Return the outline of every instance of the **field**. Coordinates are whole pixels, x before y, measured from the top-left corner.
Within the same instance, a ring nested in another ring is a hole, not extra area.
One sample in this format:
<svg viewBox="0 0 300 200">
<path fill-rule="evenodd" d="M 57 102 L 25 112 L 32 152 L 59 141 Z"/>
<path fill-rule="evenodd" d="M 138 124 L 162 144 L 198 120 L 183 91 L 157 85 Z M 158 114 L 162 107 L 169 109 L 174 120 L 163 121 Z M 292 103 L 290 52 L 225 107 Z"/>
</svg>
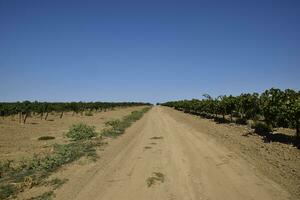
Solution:
<svg viewBox="0 0 300 200">
<path fill-rule="evenodd" d="M 155 106 L 149 104 L 128 102 L 116 103 L 91 102 L 87 103 L 80 102 L 62 103 L 32 102 L 1 103 L 0 140 L 1 163 L 0 168 L 0 199 L 61 199 L 65 200 L 72 199 L 129 199 L 220 199 L 225 200 L 254 199 L 275 200 L 300 199 L 300 154 L 299 117 L 300 109 L 299 92 L 288 90 L 283 91 L 272 88 L 263 93 L 243 94 L 236 96 L 220 96 L 216 99 L 204 94 L 204 99 L 172 101 Z"/>
<path fill-rule="evenodd" d="M 17 120 L 10 117 L 1 120 L 1 160 L 12 159 L 16 161 L 29 158 L 33 155 L 40 156 L 54 153 L 53 144 L 69 145 L 70 141 L 68 134 L 72 125 L 81 122 L 90 126 L 95 126 L 95 131 L 102 134 L 82 140 L 74 140 L 73 144 L 79 145 L 89 144 L 88 148 L 92 147 L 93 154 L 84 154 L 51 170 L 36 179 L 36 173 L 32 173 L 24 178 L 21 189 L 6 199 L 36 199 L 79 200 L 84 199 L 123 200 L 142 199 L 220 199 L 224 200 L 257 199 L 269 200 L 294 199 L 300 199 L 300 152 L 295 144 L 278 140 L 267 141 L 265 137 L 255 133 L 250 125 L 241 125 L 234 123 L 221 123 L 164 106 L 153 106 L 148 112 L 144 109 L 149 106 L 134 106 L 99 112 L 95 112 L 90 116 L 66 112 L 61 119 L 58 113 L 49 115 L 48 120 L 40 120 L 39 116 L 29 118 L 26 124 L 19 124 Z M 274 128 L 272 136 L 278 134 L 287 138 L 295 137 L 295 130 L 287 128 Z M 42 136 L 53 136 L 55 139 L 43 140 L 38 140 Z"/>
<path fill-rule="evenodd" d="M 41 120 L 39 116 L 29 118 L 26 124 L 22 124 L 18 123 L 18 117 L 14 116 L 6 117 L 4 120 L 0 118 L 0 159 L 18 159 L 51 150 L 51 145 L 55 143 L 65 143 L 69 140 L 63 136 L 69 129 L 71 125 L 81 122 L 96 127 L 96 131 L 101 131 L 106 121 L 113 119 L 119 119 L 137 109 L 136 107 L 129 107 L 127 108 L 118 108 L 105 112 L 97 112 L 90 116 L 78 114 L 73 114 L 72 112 L 64 113 L 64 117 L 60 119 L 60 113 L 54 113 L 50 114 L 47 120 Z M 49 140 L 38 140 L 38 138 L 43 136 L 52 136 L 56 138 Z"/>
<path fill-rule="evenodd" d="M 33 112 L 34 105 L 29 109 L 26 123 L 19 123 L 15 115 L 1 117 L 1 144 L 0 149 L 1 153 L 0 164 L 0 199 L 48 199 L 53 198 L 55 190 L 67 181 L 67 178 L 57 177 L 51 178 L 60 170 L 64 167 L 74 163 L 79 160 L 81 162 L 85 160 L 95 162 L 98 158 L 97 151 L 101 150 L 110 139 L 124 133 L 125 129 L 130 126 L 135 121 L 142 117 L 143 113 L 149 109 L 149 106 L 139 104 L 123 107 L 113 107 L 100 111 L 88 109 L 80 114 L 72 112 L 64 112 L 64 118 L 61 113 L 53 112 L 47 114 L 47 120 Z"/>
<path fill-rule="evenodd" d="M 121 137 L 111 142 L 109 146 L 104 151 L 100 153 L 102 161 L 89 165 L 76 165 L 64 171 L 60 172 L 60 176 L 68 177 L 70 181 L 59 189 L 56 194 L 56 199 L 231 199 L 297 199 L 299 195 L 299 180 L 300 154 L 298 149 L 289 145 L 278 143 L 264 143 L 259 136 L 242 136 L 249 131 L 245 126 L 229 126 L 215 123 L 210 120 L 203 119 L 164 107 L 154 107 L 139 121 L 135 124 Z"/>
</svg>

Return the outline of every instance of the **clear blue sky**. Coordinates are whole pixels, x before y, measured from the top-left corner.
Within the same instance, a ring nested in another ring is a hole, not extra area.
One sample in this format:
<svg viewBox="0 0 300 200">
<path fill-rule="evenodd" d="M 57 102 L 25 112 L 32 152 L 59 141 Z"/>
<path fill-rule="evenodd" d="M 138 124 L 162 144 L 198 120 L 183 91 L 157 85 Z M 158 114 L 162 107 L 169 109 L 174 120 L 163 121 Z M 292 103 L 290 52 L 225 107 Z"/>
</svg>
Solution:
<svg viewBox="0 0 300 200">
<path fill-rule="evenodd" d="M 34 100 L 47 101 L 142 101 L 153 102 L 187 98 L 200 98 L 205 92 L 215 96 L 221 94 L 239 94 L 243 92 L 260 92 L 271 87 L 300 89 L 300 0 L 258 0 L 216 1 L 212 0 L 184 1 L 147 1 L 127 1 L 53 0 L 0 0 L 0 101 Z"/>
</svg>

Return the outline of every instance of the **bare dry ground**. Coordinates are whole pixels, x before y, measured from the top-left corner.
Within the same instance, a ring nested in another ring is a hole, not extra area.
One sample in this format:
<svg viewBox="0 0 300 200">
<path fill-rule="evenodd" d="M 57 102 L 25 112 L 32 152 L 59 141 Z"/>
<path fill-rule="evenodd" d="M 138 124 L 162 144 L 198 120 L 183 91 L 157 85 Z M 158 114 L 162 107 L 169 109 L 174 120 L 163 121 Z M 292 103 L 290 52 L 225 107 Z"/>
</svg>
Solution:
<svg viewBox="0 0 300 200">
<path fill-rule="evenodd" d="M 64 143 L 68 141 L 63 135 L 67 132 L 70 126 L 76 123 L 82 122 L 96 127 L 96 131 L 100 131 L 104 127 L 104 123 L 109 120 L 121 118 L 133 111 L 138 109 L 138 107 L 130 107 L 126 108 L 118 108 L 105 112 L 98 112 L 93 114 L 93 116 L 87 116 L 78 114 L 74 115 L 71 113 L 65 113 L 62 119 L 60 119 L 60 113 L 50 114 L 47 120 L 41 120 L 39 116 L 28 118 L 26 124 L 19 124 L 17 118 L 8 117 L 4 119 L 0 118 L 0 160 L 7 159 L 20 159 L 24 157 L 32 156 L 34 154 L 41 154 L 51 150 L 51 145 L 55 143 Z M 56 138 L 52 140 L 39 140 L 37 139 L 42 136 L 53 136 Z"/>
<path fill-rule="evenodd" d="M 278 142 L 266 142 L 263 137 L 250 133 L 254 132 L 250 128 L 244 125 L 228 124 L 219 124 L 207 119 L 200 118 L 192 115 L 183 113 L 170 108 L 164 108 L 166 112 L 173 116 L 176 121 L 189 124 L 194 128 L 204 133 L 218 142 L 244 159 L 252 166 L 254 170 L 260 173 L 279 184 L 284 188 L 289 191 L 293 198 L 291 199 L 300 199 L 300 150 L 292 145 Z M 276 132 L 284 133 L 286 135 L 294 135 L 295 130 L 285 129 L 280 129 Z"/>
<path fill-rule="evenodd" d="M 66 166 L 54 175 L 62 178 L 66 178 L 70 180 L 56 191 L 56 199 L 62 200 L 77 199 L 122 200 L 149 199 L 174 199 L 183 200 L 187 199 L 238 200 L 259 199 L 264 200 L 299 199 L 299 151 L 293 147 L 285 144 L 264 143 L 258 136 L 243 136 L 248 130 L 244 127 L 216 124 L 208 120 L 202 119 L 167 108 L 156 106 L 141 119 L 128 129 L 125 134 L 115 139 L 110 140 L 104 151 L 99 151 L 100 158 L 95 162 L 81 160 L 73 164 Z"/>
</svg>

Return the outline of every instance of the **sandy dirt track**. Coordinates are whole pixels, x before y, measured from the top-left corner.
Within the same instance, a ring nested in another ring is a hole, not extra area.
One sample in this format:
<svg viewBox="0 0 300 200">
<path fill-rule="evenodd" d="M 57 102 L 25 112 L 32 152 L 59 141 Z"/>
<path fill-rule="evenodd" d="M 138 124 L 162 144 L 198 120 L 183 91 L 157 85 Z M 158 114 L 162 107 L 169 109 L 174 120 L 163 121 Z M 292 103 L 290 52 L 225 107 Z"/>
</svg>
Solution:
<svg viewBox="0 0 300 200">
<path fill-rule="evenodd" d="M 83 168 L 74 167 L 69 176 L 69 181 L 56 192 L 56 199 L 73 199 L 80 200 L 85 199 L 94 200 L 146 200 L 150 199 L 161 200 L 188 200 L 192 199 L 231 200 L 240 200 L 257 199 L 265 200 L 290 199 L 289 194 L 277 184 L 254 170 L 252 166 L 239 156 L 197 129 L 185 122 L 180 123 L 163 107 L 155 106 L 140 120 L 127 130 L 125 134 L 110 143 L 101 155 L 99 160 Z M 163 174 L 163 180 L 154 180 L 152 185 L 148 186 L 147 182 L 155 177 L 155 173 Z"/>
</svg>

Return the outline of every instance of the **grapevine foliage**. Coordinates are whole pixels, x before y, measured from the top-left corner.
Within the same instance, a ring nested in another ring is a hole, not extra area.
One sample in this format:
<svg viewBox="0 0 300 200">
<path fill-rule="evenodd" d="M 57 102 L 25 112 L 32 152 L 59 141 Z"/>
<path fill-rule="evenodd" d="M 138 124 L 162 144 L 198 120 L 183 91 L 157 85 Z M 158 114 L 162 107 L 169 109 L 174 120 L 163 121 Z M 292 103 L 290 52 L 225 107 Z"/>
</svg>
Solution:
<svg viewBox="0 0 300 200">
<path fill-rule="evenodd" d="M 237 122 L 246 122 L 247 120 L 260 121 L 264 122 L 268 127 L 273 128 L 279 127 L 292 128 L 296 129 L 296 136 L 300 138 L 300 91 L 296 91 L 289 89 L 283 91 L 275 88 L 268 89 L 261 94 L 255 93 L 242 94 L 238 96 L 229 96 L 223 95 L 213 99 L 210 95 L 205 94 L 203 99 L 199 100 L 199 99 L 172 101 L 164 103 L 162 105 L 171 107 L 189 113 L 197 114 L 207 118 L 216 118 L 221 115 L 225 121 L 225 116 L 229 116 L 231 123 L 235 116 Z"/>
</svg>

